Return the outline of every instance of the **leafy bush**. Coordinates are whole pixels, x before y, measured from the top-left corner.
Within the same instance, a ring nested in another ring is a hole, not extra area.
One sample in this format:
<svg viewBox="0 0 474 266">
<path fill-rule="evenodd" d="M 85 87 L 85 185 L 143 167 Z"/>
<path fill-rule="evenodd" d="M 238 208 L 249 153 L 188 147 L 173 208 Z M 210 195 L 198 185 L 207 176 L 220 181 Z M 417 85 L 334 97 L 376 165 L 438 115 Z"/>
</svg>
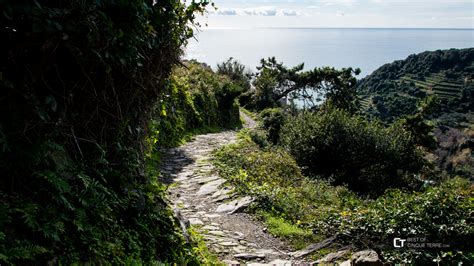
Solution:
<svg viewBox="0 0 474 266">
<path fill-rule="evenodd" d="M 234 184 L 240 193 L 252 195 L 258 199 L 257 213 L 263 216 L 270 232 L 299 247 L 330 236 L 337 236 L 337 243 L 344 245 L 350 244 L 357 249 L 373 248 L 379 251 L 385 261 L 392 263 L 415 263 L 426 264 L 434 261 L 443 263 L 464 262 L 468 264 L 474 255 L 469 251 L 474 230 L 472 224 L 472 199 L 474 191 L 469 181 L 456 178 L 445 182 L 438 186 L 431 187 L 422 192 L 408 192 L 397 189 L 390 189 L 377 199 L 362 199 L 344 187 L 336 187 L 323 180 L 314 180 L 301 175 L 293 160 L 283 150 L 262 150 L 242 132 L 242 140 L 237 143 L 226 146 L 215 152 L 214 162 L 220 174 Z M 426 237 L 430 242 L 454 243 L 457 245 L 444 249 L 413 249 L 393 250 L 393 237 Z M 309 230 L 313 231 L 313 235 L 308 234 Z"/>
<path fill-rule="evenodd" d="M 321 175 L 337 185 L 347 184 L 353 190 L 364 194 L 379 195 L 387 188 L 416 186 L 413 176 L 420 173 L 425 164 L 422 154 L 415 145 L 412 136 L 400 126 L 393 126 L 389 128 L 385 128 L 377 122 L 369 122 L 358 116 L 352 116 L 343 110 L 328 108 L 316 113 L 302 113 L 285 124 L 281 132 L 281 143 L 294 157 L 306 174 L 313 175 Z"/>
<path fill-rule="evenodd" d="M 268 140 L 268 134 L 265 130 L 257 129 L 250 129 L 245 133 L 247 133 L 251 140 L 259 146 L 259 147 L 264 149 L 269 147 L 270 146 L 270 142 Z"/>
<path fill-rule="evenodd" d="M 204 131 L 211 131 L 221 128 L 232 128 L 240 126 L 239 110 L 235 99 L 244 90 L 232 82 L 227 77 L 215 74 L 211 69 L 196 62 L 191 61 L 186 63 L 186 67 L 179 67 L 175 68 L 169 85 L 161 95 L 160 100 L 155 106 L 154 117 L 151 121 L 151 134 L 150 138 L 157 146 L 164 147 L 176 146 L 189 133 L 197 130 Z"/>
<path fill-rule="evenodd" d="M 252 74 L 250 70 L 246 69 L 246 67 L 238 61 L 231 57 L 228 60 L 217 65 L 217 73 L 219 74 L 228 76 L 231 80 L 246 91 L 250 90 L 250 81 Z"/>
<path fill-rule="evenodd" d="M 276 149 L 268 150 L 262 150 L 245 134 L 242 140 L 237 143 L 226 146 L 216 151 L 214 161 L 220 175 L 232 182 L 241 193 L 251 195 L 257 198 L 261 208 L 283 217 L 295 224 L 307 224 L 312 221 L 322 213 L 326 212 L 328 208 L 340 208 L 344 204 L 343 197 L 352 198 L 353 194 L 343 187 L 332 187 L 327 182 L 320 180 L 310 180 L 302 176 L 301 172 L 295 161 L 285 151 Z"/>
<path fill-rule="evenodd" d="M 268 135 L 269 141 L 273 143 L 273 144 L 277 144 L 279 140 L 280 136 L 280 131 L 283 124 L 285 123 L 286 119 L 286 114 L 285 114 L 283 109 L 279 108 L 269 108 L 264 110 L 259 114 L 261 118 L 261 123 L 264 129 L 268 131 Z"/>
<path fill-rule="evenodd" d="M 399 190 L 388 190 L 384 195 L 373 201 L 358 205 L 353 208 L 328 212 L 323 215 L 320 220 L 315 220 L 315 228 L 327 234 L 341 234 L 346 236 L 348 241 L 354 244 L 360 241 L 365 245 L 376 246 L 385 251 L 384 257 L 390 262 L 405 260 L 410 264 L 415 261 L 429 263 L 436 259 L 439 250 L 434 249 L 408 250 L 404 253 L 399 251 L 389 251 L 392 249 L 393 237 L 407 238 L 412 237 L 426 237 L 428 242 L 448 244 L 454 245 L 444 249 L 453 251 L 470 250 L 474 233 L 472 213 L 472 198 L 474 194 L 474 189 L 468 180 L 456 178 L 447 181 L 439 186 L 430 188 L 426 191 L 415 193 L 403 192 Z M 463 261 L 469 264 L 469 258 L 457 252 L 451 253 L 454 257 L 445 259 L 453 261 Z"/>
</svg>

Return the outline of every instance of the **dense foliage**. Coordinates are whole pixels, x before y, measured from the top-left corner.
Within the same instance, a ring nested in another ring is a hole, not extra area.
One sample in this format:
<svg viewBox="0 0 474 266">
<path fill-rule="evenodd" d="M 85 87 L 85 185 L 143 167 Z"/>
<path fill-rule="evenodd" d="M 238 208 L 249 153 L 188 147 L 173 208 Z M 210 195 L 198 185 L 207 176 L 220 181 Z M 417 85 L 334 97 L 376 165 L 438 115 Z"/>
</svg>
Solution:
<svg viewBox="0 0 474 266">
<path fill-rule="evenodd" d="M 337 243 L 335 247 L 329 247 L 329 251 L 337 249 L 339 245 L 351 245 L 355 250 L 371 248 L 379 251 L 384 261 L 391 263 L 413 263 L 430 264 L 434 262 L 447 263 L 463 262 L 469 264 L 472 259 L 473 253 L 469 251 L 474 230 L 472 223 L 472 199 L 474 192 L 471 184 L 466 180 L 458 178 L 446 181 L 437 186 L 430 187 L 420 192 L 409 192 L 397 189 L 389 189 L 376 199 L 370 200 L 359 197 L 344 187 L 331 185 L 325 181 L 302 176 L 293 159 L 283 150 L 261 149 L 245 133 L 243 139 L 239 143 L 226 146 L 216 152 L 214 161 L 220 174 L 234 184 L 240 193 L 249 194 L 258 199 L 258 205 L 254 209 L 257 214 L 261 214 L 271 233 L 281 237 L 295 245 L 301 247 L 330 236 L 337 236 Z M 449 244 L 446 248 L 403 249 L 393 250 L 393 237 L 425 237 L 427 242 Z"/>
<path fill-rule="evenodd" d="M 299 220 L 309 221 L 318 213 L 326 212 L 328 208 L 339 208 L 343 203 L 338 199 L 339 195 L 352 194 L 347 189 L 340 187 L 334 189 L 327 182 L 306 179 L 302 174 L 294 159 L 286 152 L 280 149 L 263 150 L 249 138 L 248 133 L 243 133 L 243 138 L 237 143 L 226 146 L 215 152 L 215 158 L 214 162 L 218 169 L 220 174 L 234 184 L 241 193 L 249 194 L 257 198 L 262 208 L 283 216 L 295 223 Z"/>
<path fill-rule="evenodd" d="M 345 111 L 333 108 L 327 108 L 315 113 L 303 113 L 291 119 L 282 128 L 280 138 L 281 143 L 295 158 L 298 163 L 304 170 L 306 174 L 322 176 L 330 180 L 335 184 L 340 185 L 345 184 L 355 191 L 367 194 L 377 195 L 383 193 L 386 188 L 393 187 L 407 187 L 417 185 L 413 175 L 419 174 L 425 164 L 422 155 L 416 147 L 412 136 L 400 126 L 395 125 L 387 128 L 376 122 L 370 122 L 358 116 L 352 116 Z"/>
<path fill-rule="evenodd" d="M 473 149 L 471 136 L 461 132 L 468 132 L 474 123 L 474 117 L 472 113 L 474 109 L 474 74 L 474 48 L 460 49 L 441 50 L 411 55 L 407 59 L 398 61 L 382 66 L 372 74 L 359 81 L 358 91 L 361 96 L 362 109 L 361 113 L 371 119 L 377 118 L 388 124 L 403 121 L 406 129 L 413 132 L 414 130 L 422 134 L 415 134 L 416 142 L 434 151 L 431 159 L 443 170 L 451 174 L 471 177 L 473 170 L 473 157 L 466 155 Z M 467 139 L 462 148 L 456 147 L 456 143 L 450 147 L 446 145 L 453 142 L 443 140 L 454 138 Z M 427 101 L 431 102 L 429 109 L 423 108 Z M 432 136 L 433 130 L 437 132 L 435 138 Z"/>
<path fill-rule="evenodd" d="M 343 234 L 346 241 L 355 244 L 359 241 L 367 245 L 376 246 L 383 251 L 382 255 L 390 262 L 404 261 L 410 263 L 419 262 L 429 263 L 443 261 L 472 263 L 473 253 L 462 253 L 471 248 L 474 232 L 472 210 L 472 198 L 474 194 L 473 188 L 469 181 L 457 178 L 444 182 L 439 186 L 430 188 L 420 193 L 410 193 L 397 190 L 389 190 L 382 196 L 375 200 L 346 209 L 324 213 L 320 220 L 315 221 L 315 227 L 321 232 L 336 234 Z M 427 243 L 440 243 L 449 247 L 440 248 L 428 247 L 411 250 L 392 250 L 393 237 L 400 237 L 407 238 L 424 236 Z M 441 250 L 450 251 L 442 254 Z"/>
<path fill-rule="evenodd" d="M 161 95 L 159 102 L 155 106 L 154 115 L 151 121 L 151 128 L 152 134 L 150 137 L 155 144 L 160 147 L 168 147 L 177 145 L 184 138 L 187 133 L 191 133 L 197 131 L 208 131 L 217 130 L 223 128 L 234 128 L 240 126 L 240 121 L 238 105 L 236 99 L 245 89 L 245 88 L 229 79 L 228 76 L 218 75 L 209 68 L 196 62 L 191 61 L 184 64 L 186 66 L 176 67 L 172 75 L 170 84 Z"/>
<path fill-rule="evenodd" d="M 157 180 L 156 172 L 145 172 L 145 152 L 150 150 L 149 142 L 145 142 L 151 112 L 158 98 L 165 89 L 172 65 L 179 60 L 181 48 L 193 34 L 192 29 L 196 12 L 202 12 L 208 1 L 193 1 L 187 5 L 178 0 L 148 1 L 141 0 L 123 1 L 52 1 L 2 1 L 0 5 L 0 110 L 2 114 L 0 121 L 0 170 L 3 176 L 0 183 L 0 263 L 27 264 L 69 264 L 74 261 L 121 264 L 139 259 L 144 262 L 160 260 L 190 263 L 197 260 L 186 247 L 180 234 L 175 228 L 173 215 L 163 200 L 164 188 Z"/>
<path fill-rule="evenodd" d="M 359 75 L 360 69 L 345 68 L 338 70 L 330 67 L 318 68 L 307 71 L 303 71 L 304 67 L 303 63 L 291 68 L 285 66 L 273 57 L 266 59 L 262 59 L 253 83 L 255 89 L 247 106 L 256 110 L 262 110 L 266 108 L 278 107 L 284 104 L 293 103 L 308 108 L 313 108 L 321 103 L 321 97 L 329 98 L 332 105 L 351 111 L 355 110 L 356 96 L 356 78 L 352 75 Z"/>
<path fill-rule="evenodd" d="M 427 95 L 437 95 L 440 99 L 440 105 L 437 111 L 431 116 L 438 119 L 440 123 L 456 127 L 469 118 L 466 114 L 474 109 L 474 48 L 460 49 L 441 50 L 411 55 L 406 59 L 387 64 L 381 67 L 368 76 L 358 82 L 357 89 L 365 102 L 364 111 L 369 114 L 390 122 L 403 115 L 410 115 L 416 112 L 416 102 Z"/>
<path fill-rule="evenodd" d="M 282 108 L 270 108 L 263 110 L 260 114 L 261 121 L 261 125 L 268 133 L 268 138 L 271 143 L 276 144 L 279 142 L 281 128 L 289 117 Z"/>
<path fill-rule="evenodd" d="M 245 93 L 249 90 L 251 86 L 250 81 L 253 75 L 249 69 L 248 69 L 242 64 L 234 58 L 230 57 L 229 59 L 217 65 L 217 73 L 219 74 L 228 76 L 232 81 L 244 89 Z"/>
</svg>

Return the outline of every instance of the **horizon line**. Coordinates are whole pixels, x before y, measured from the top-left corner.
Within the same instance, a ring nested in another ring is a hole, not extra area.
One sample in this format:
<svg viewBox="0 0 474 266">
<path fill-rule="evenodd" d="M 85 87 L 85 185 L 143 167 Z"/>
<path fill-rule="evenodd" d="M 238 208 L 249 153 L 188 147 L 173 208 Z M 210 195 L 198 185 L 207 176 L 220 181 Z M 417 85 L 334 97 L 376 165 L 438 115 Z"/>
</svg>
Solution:
<svg viewBox="0 0 474 266">
<path fill-rule="evenodd" d="M 421 27 L 287 27 L 270 26 L 266 27 L 203 27 L 198 30 L 232 30 L 255 29 L 359 29 L 388 30 L 386 29 L 395 30 L 469 30 L 474 31 L 474 28 L 466 28 L 444 27 L 425 27 L 427 28 Z"/>
</svg>

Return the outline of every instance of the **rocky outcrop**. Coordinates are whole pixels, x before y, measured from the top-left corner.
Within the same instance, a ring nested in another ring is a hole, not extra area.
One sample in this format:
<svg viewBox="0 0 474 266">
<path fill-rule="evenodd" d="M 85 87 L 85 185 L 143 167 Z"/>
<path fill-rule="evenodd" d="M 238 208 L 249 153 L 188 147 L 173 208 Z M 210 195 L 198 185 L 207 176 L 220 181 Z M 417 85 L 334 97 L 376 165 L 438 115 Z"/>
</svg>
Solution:
<svg viewBox="0 0 474 266">
<path fill-rule="evenodd" d="M 353 265 L 368 266 L 376 266 L 383 265 L 377 253 L 373 250 L 365 250 L 354 253 L 351 258 L 351 262 Z"/>
</svg>

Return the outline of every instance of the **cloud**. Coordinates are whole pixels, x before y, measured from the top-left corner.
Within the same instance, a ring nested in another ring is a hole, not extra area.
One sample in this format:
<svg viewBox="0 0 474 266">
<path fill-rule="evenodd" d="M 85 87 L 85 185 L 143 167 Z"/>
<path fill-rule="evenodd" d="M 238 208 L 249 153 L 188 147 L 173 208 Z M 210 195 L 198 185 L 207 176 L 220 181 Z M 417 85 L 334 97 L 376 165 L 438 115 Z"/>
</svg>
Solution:
<svg viewBox="0 0 474 266">
<path fill-rule="evenodd" d="M 221 10 L 217 10 L 216 14 L 221 15 L 229 16 L 233 16 L 237 15 L 237 13 L 235 9 L 223 9 Z"/>
<path fill-rule="evenodd" d="M 358 2 L 356 1 L 358 0 L 323 0 L 320 2 L 327 6 L 342 5 L 350 6 Z"/>
<path fill-rule="evenodd" d="M 214 10 L 209 11 L 208 13 L 223 16 L 300 16 L 303 14 L 295 10 L 280 8 L 271 7 L 267 7 L 261 6 L 263 7 L 241 8 L 232 8 L 220 9 L 216 11 Z"/>
<path fill-rule="evenodd" d="M 299 16 L 302 15 L 298 12 L 294 10 L 281 10 L 281 15 L 286 16 Z"/>
<path fill-rule="evenodd" d="M 244 15 L 255 16 L 274 16 L 277 14 L 277 10 L 275 8 L 267 7 L 258 7 L 256 8 L 250 8 L 244 9 L 242 10 Z"/>
</svg>

